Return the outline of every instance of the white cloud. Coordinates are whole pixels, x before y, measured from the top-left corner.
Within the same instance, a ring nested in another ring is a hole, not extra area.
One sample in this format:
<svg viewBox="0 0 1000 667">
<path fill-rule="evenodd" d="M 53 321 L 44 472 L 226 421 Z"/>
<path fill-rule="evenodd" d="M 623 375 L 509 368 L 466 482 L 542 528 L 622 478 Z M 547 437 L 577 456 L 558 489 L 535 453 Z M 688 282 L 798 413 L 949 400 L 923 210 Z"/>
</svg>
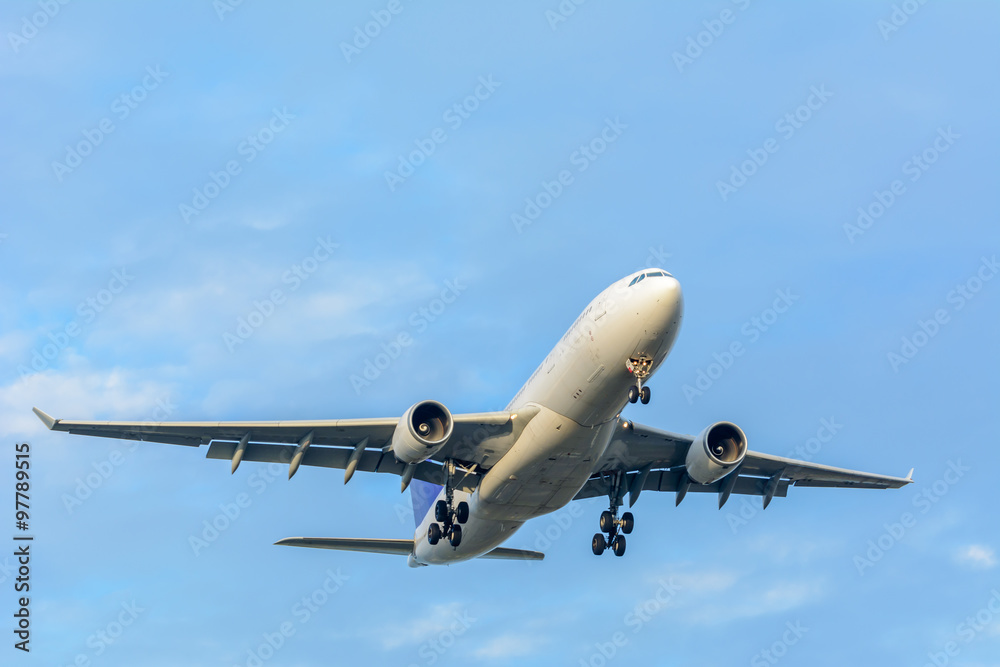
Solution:
<svg viewBox="0 0 1000 667">
<path fill-rule="evenodd" d="M 991 569 L 997 565 L 997 560 L 995 552 L 992 548 L 985 545 L 973 544 L 960 549 L 956 557 L 961 564 L 966 565 L 975 569 Z"/>
<path fill-rule="evenodd" d="M 140 421 L 151 420 L 159 401 L 167 402 L 171 395 L 170 388 L 164 384 L 135 377 L 132 373 L 119 369 L 96 371 L 80 368 L 78 361 L 72 358 L 68 372 L 48 370 L 20 379 L 0 388 L 0 420 L 6 433 L 11 435 L 28 436 L 42 432 L 45 428 L 31 410 L 36 406 L 57 418 L 89 419 L 116 418 Z"/>
<path fill-rule="evenodd" d="M 463 605 L 457 602 L 447 604 L 433 605 L 424 613 L 418 613 L 413 618 L 392 627 L 391 632 L 382 632 L 379 636 L 385 649 L 390 650 L 401 646 L 419 644 L 435 637 L 449 630 L 456 622 L 460 622 L 468 615 Z"/>
<path fill-rule="evenodd" d="M 482 659 L 506 659 L 527 656 L 534 652 L 543 642 L 542 638 L 531 635 L 509 633 L 497 637 L 485 643 L 474 652 L 474 657 Z"/>
<path fill-rule="evenodd" d="M 821 579 L 803 579 L 784 581 L 770 585 L 754 576 L 745 576 L 733 571 L 719 571 L 705 570 L 673 575 L 673 579 L 677 582 L 679 591 L 674 604 L 682 610 L 685 621 L 695 625 L 715 626 L 736 620 L 769 614 L 786 612 L 822 598 L 825 593 L 825 585 Z"/>
</svg>

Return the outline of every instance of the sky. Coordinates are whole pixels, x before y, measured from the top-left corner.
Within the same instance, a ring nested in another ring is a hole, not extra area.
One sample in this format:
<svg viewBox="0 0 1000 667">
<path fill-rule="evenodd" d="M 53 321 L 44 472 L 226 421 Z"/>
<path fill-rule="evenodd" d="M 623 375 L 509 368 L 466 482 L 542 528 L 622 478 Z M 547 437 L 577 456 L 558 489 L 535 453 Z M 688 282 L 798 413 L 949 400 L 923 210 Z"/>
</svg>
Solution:
<svg viewBox="0 0 1000 667">
<path fill-rule="evenodd" d="M 990 2 L 574 2 L 437 3 L 387 0 L 342 3 L 205 0 L 162 3 L 7 1 L 0 10 L 0 198 L 0 410 L 5 494 L 14 494 L 16 442 L 30 444 L 30 655 L 13 648 L 16 570 L 12 540 L 0 562 L 6 665 L 326 665 L 338 661 L 409 665 L 969 665 L 1000 665 L 1000 523 L 996 511 L 999 299 L 996 176 L 1000 6 Z M 724 418 L 744 428 L 752 450 L 903 477 L 913 467 L 915 484 L 894 492 L 796 488 L 761 512 L 759 498 L 733 497 L 721 511 L 712 495 L 642 494 L 625 557 L 593 557 L 589 547 L 604 500 L 581 501 L 525 525 L 507 546 L 545 551 L 544 563 L 483 561 L 411 570 L 399 557 L 274 547 L 288 535 L 410 538 L 413 514 L 396 478 L 308 469 L 289 481 L 284 469 L 203 459 L 205 450 L 78 437 L 46 431 L 30 407 L 67 419 L 172 420 L 312 419 L 398 416 L 420 399 L 438 399 L 456 413 L 501 410 L 591 299 L 615 280 L 649 265 L 672 271 L 684 289 L 686 317 L 671 356 L 651 381 L 652 403 L 625 407 L 623 418 L 690 434 Z M 20 534 L 8 500 L 8 535 Z"/>
</svg>

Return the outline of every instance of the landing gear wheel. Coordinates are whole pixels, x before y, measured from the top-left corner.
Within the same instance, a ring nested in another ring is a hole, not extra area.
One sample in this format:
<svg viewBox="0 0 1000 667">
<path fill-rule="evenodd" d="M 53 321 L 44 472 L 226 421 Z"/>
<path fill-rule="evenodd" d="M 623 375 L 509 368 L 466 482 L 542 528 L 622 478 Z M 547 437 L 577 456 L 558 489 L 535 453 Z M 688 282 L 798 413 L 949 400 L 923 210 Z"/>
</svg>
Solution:
<svg viewBox="0 0 1000 667">
<path fill-rule="evenodd" d="M 616 557 L 620 557 L 624 555 L 626 548 L 626 543 L 625 539 L 623 535 L 619 535 L 615 537 L 611 545 L 611 548 Z"/>
<path fill-rule="evenodd" d="M 447 521 L 449 517 L 449 510 L 448 503 L 444 500 L 438 500 L 435 505 L 435 520 L 443 523 Z"/>
<path fill-rule="evenodd" d="M 628 398 L 629 402 L 633 404 L 637 402 L 640 396 L 639 390 L 635 385 L 629 388 L 628 394 Z"/>
<path fill-rule="evenodd" d="M 462 538 L 462 531 L 461 526 L 457 525 L 453 525 L 451 529 L 448 537 L 450 545 L 454 548 L 456 548 L 460 545 Z"/>
<path fill-rule="evenodd" d="M 596 533 L 593 538 L 592 543 L 592 550 L 594 555 L 601 556 L 607 547 L 607 542 L 603 533 Z"/>
<path fill-rule="evenodd" d="M 649 386 L 643 386 L 639 394 L 640 399 L 642 404 L 648 404 L 650 400 L 651 392 Z"/>
<path fill-rule="evenodd" d="M 470 509 L 468 503 L 464 501 L 459 502 L 456 508 L 456 521 L 460 524 L 464 524 L 469 520 Z"/>
<path fill-rule="evenodd" d="M 428 542 L 432 545 L 436 545 L 440 540 L 442 533 L 440 525 L 436 523 L 432 523 L 428 529 Z"/>
<path fill-rule="evenodd" d="M 630 534 L 634 527 L 634 518 L 632 512 L 627 512 L 622 515 L 620 522 L 621 532 L 625 534 Z"/>
<path fill-rule="evenodd" d="M 611 511 L 604 510 L 600 517 L 600 528 L 602 532 L 607 533 L 613 532 L 615 527 L 615 518 Z"/>
</svg>

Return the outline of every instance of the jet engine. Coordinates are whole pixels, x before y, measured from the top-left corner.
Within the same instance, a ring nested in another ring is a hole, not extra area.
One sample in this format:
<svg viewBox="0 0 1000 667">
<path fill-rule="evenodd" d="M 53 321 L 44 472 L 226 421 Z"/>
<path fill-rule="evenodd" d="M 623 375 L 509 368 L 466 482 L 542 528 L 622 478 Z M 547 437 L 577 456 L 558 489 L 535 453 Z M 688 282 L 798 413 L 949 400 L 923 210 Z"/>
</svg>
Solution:
<svg viewBox="0 0 1000 667">
<path fill-rule="evenodd" d="M 406 411 L 395 428 L 391 441 L 391 448 L 397 460 L 409 464 L 419 463 L 431 457 L 447 443 L 453 431 L 453 417 L 445 406 L 437 401 L 427 400 L 415 404 Z"/>
<path fill-rule="evenodd" d="M 695 439 L 689 448 L 686 458 L 687 475 L 697 484 L 711 484 L 728 475 L 742 462 L 747 452 L 747 440 L 743 431 L 732 422 L 718 422 L 704 429 Z"/>
</svg>

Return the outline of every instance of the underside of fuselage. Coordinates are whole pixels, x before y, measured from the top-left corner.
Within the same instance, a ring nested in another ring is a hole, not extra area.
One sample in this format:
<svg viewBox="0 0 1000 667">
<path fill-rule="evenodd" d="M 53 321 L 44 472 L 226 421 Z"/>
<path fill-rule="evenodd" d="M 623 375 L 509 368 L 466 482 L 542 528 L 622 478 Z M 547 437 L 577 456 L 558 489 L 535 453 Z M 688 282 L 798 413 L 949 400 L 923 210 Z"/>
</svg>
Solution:
<svg viewBox="0 0 1000 667">
<path fill-rule="evenodd" d="M 570 502 L 587 482 L 612 439 L 619 415 L 629 401 L 630 388 L 642 385 L 664 361 L 676 337 L 682 317 L 682 299 L 678 282 L 664 272 L 638 285 L 631 275 L 608 288 L 592 301 L 507 408 L 530 419 L 508 451 L 486 472 L 473 493 L 454 492 L 454 503 L 468 502 L 469 518 L 460 528 L 460 542 L 456 548 L 445 538 L 432 545 L 426 537 L 435 519 L 433 506 L 416 528 L 414 559 L 417 564 L 445 563 L 474 558 L 489 551 L 510 537 L 525 521 L 556 511 Z M 446 500 L 443 487 L 437 500 Z"/>
</svg>

